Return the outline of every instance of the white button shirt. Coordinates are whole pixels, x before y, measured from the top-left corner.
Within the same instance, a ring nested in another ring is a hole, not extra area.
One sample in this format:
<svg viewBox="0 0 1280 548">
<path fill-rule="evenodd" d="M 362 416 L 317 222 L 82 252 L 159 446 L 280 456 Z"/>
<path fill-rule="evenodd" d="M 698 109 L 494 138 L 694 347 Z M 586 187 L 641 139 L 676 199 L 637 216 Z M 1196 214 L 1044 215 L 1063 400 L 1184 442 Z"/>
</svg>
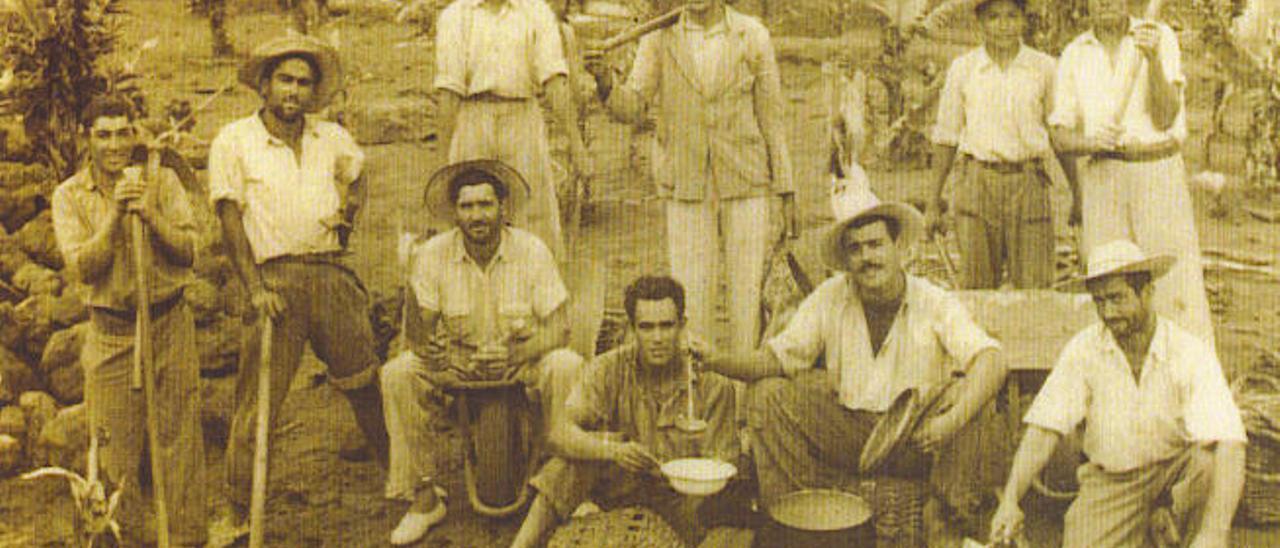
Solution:
<svg viewBox="0 0 1280 548">
<path fill-rule="evenodd" d="M 937 144 L 958 147 L 958 151 L 988 162 L 1018 162 L 1044 157 L 1052 152 L 1046 119 L 1050 108 L 1056 62 L 1051 56 L 1023 45 L 1007 68 L 1001 68 L 989 55 L 985 47 L 980 46 L 955 59 L 950 66 L 940 98 L 931 140 Z"/>
</svg>

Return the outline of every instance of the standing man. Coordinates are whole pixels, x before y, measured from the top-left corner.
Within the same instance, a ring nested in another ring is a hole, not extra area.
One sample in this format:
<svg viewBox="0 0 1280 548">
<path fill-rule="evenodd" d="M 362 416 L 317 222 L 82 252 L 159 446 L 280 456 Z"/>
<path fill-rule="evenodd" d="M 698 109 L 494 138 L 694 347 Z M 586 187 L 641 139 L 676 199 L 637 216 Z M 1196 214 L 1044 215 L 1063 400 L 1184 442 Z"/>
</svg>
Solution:
<svg viewBox="0 0 1280 548">
<path fill-rule="evenodd" d="M 580 134 L 567 65 L 556 16 L 543 0 L 458 0 L 442 11 L 437 22 L 435 87 L 438 93 L 439 137 L 451 163 L 477 159 L 495 159 L 510 165 L 532 186 L 529 208 L 514 219 L 544 241 L 557 258 L 563 258 L 560 218 L 547 133 L 537 97 L 545 92 L 559 124 L 568 137 L 571 166 L 581 178 L 590 175 L 589 158 Z"/>
<path fill-rule="evenodd" d="M 530 482 L 539 492 L 512 546 L 518 548 L 541 546 L 546 533 L 571 516 L 578 505 L 589 500 L 608 508 L 643 504 L 662 515 L 691 547 L 708 525 L 697 522 L 697 506 L 675 492 L 661 476 L 654 473 L 662 463 L 679 458 L 704 457 L 739 465 L 740 443 L 736 435 L 734 392 L 732 382 L 720 375 L 704 371 L 689 382 L 686 376 L 692 355 L 684 331 L 684 289 L 672 278 L 644 276 L 634 281 L 626 290 L 624 301 L 634 341 L 595 358 L 569 396 L 561 421 L 553 425 L 549 440 L 554 456 Z M 705 421 L 706 429 L 697 433 L 683 432 L 678 425 L 687 418 L 686 401 L 691 397 L 696 401 L 695 418 Z M 687 395 L 689 385 L 696 393 Z"/>
<path fill-rule="evenodd" d="M 1149 253 L 1170 253 L 1179 259 L 1171 273 L 1156 283 L 1153 299 L 1157 311 L 1214 346 L 1213 324 L 1205 292 L 1193 206 L 1185 181 L 1185 167 L 1179 150 L 1187 135 L 1183 94 L 1184 78 L 1176 35 L 1168 25 L 1129 17 L 1126 0 L 1090 0 L 1088 4 L 1092 27 L 1074 40 L 1064 49 L 1058 68 L 1051 121 L 1057 148 L 1081 157 L 1079 174 L 1083 205 L 1082 256 L 1086 258 L 1098 246 L 1117 239 L 1131 240 Z M 1136 65 L 1137 75 L 1127 105 L 1117 124 L 1115 114 L 1124 101 L 1124 81 Z"/>
<path fill-rule="evenodd" d="M 262 44 L 239 73 L 241 82 L 259 91 L 265 103 L 259 111 L 225 126 L 214 140 L 210 153 L 210 198 L 220 220 L 230 254 L 260 322 L 263 314 L 273 322 L 270 417 L 275 423 L 307 341 L 328 370 L 329 380 L 347 399 L 379 463 L 385 460 L 386 435 L 377 380 L 379 361 L 367 312 L 368 296 L 358 277 L 341 262 L 344 244 L 365 189 L 361 176 L 364 154 L 341 126 L 305 116 L 324 107 L 341 85 L 342 74 L 337 53 L 327 44 L 306 36 L 291 35 Z M 234 519 L 243 517 L 251 483 L 258 357 L 243 360 L 227 454 L 228 478 Z"/>
<path fill-rule="evenodd" d="M 613 117 L 637 124 L 643 120 L 646 104 L 657 96 L 657 144 L 652 158 L 658 195 L 666 201 L 667 231 L 671 272 L 688 293 L 690 323 L 695 334 L 714 343 L 719 275 L 727 275 L 731 350 L 741 353 L 755 348 L 759 331 L 760 290 L 769 243 L 769 196 L 781 195 L 786 231 L 795 236 L 794 188 L 787 146 L 779 72 L 767 29 L 757 20 L 726 6 L 724 0 L 689 0 L 677 23 L 641 38 L 632 70 L 625 83 L 614 90 L 609 73 L 595 66 L 599 92 Z"/>
<path fill-rule="evenodd" d="M 1147 258 L 1137 244 L 1118 239 L 1096 247 L 1088 260 L 1088 273 L 1082 284 L 1092 296 L 1102 322 L 1084 329 L 1068 343 L 1024 419 L 1029 426 L 1016 454 L 1004 494 L 992 522 L 992 540 L 1010 540 L 1019 533 L 1024 518 L 1019 506 L 1022 496 L 1052 455 L 1059 440 L 1084 424 L 1083 448 L 1088 460 L 1078 471 L 1081 489 L 1065 515 L 1064 548 L 1099 548 L 1144 546 L 1151 531 L 1160 535 L 1159 546 L 1228 547 L 1231 525 L 1244 483 L 1246 433 L 1215 354 L 1202 340 L 1160 315 L 1153 306 L 1155 281 L 1169 272 L 1175 260 L 1170 254 Z"/>
<path fill-rule="evenodd" d="M 960 172 L 955 189 L 954 204 L 961 255 L 961 287 L 969 289 L 999 288 L 1005 269 L 1014 288 L 1046 288 L 1053 280 L 1054 237 L 1050 203 L 1051 186 L 1045 163 L 1054 161 L 1047 120 L 1051 104 L 1055 59 L 1022 43 L 1026 25 L 1026 0 L 986 0 L 977 3 L 975 10 L 985 43 L 952 61 L 940 99 L 937 122 L 933 130 L 935 175 L 932 198 L 925 221 L 930 234 L 942 233 L 942 189 L 957 164 Z"/>
<path fill-rule="evenodd" d="M 856 478 L 864 445 L 894 400 L 907 389 L 931 392 L 962 376 L 942 394 L 942 403 L 909 434 L 908 451 L 891 462 L 886 473 L 915 478 L 929 477 L 928 455 L 943 450 L 996 394 L 1006 378 L 1004 366 L 997 358 L 998 343 L 986 334 L 955 296 L 903 270 L 911 246 L 923 233 L 923 218 L 911 205 L 879 202 L 867 189 L 844 202 L 845 210 L 825 238 L 821 254 L 828 267 L 841 272 L 821 284 L 801 304 L 784 331 L 755 351 L 708 359 L 707 368 L 737 380 L 765 380 L 756 389 L 760 412 L 749 415 L 761 500 L 767 506 L 783 495 L 805 488 L 837 488 Z M 819 357 L 825 358 L 825 371 L 814 367 Z"/>
<path fill-rule="evenodd" d="M 175 173 L 163 167 L 154 181 L 145 179 L 140 168 L 127 166 L 137 141 L 133 106 L 119 95 L 93 98 L 83 114 L 91 164 L 58 186 L 52 197 L 53 222 L 58 244 L 74 280 L 87 287 L 90 327 L 80 359 L 85 371 L 85 397 L 91 431 L 99 440 L 101 468 L 107 482 L 124 490 L 118 513 L 127 540 L 140 544 L 156 540 L 143 538 L 146 509 L 139 475 L 148 438 L 146 399 L 142 390 L 131 387 L 135 348 L 136 274 L 139 267 L 147 272 L 150 309 L 149 333 L 155 377 L 155 413 L 161 418 L 157 435 L 163 455 L 151 455 L 168 479 L 166 501 L 172 542 L 178 546 L 203 546 L 206 536 L 206 520 L 203 440 L 199 418 L 200 408 L 199 367 L 193 319 L 183 299 L 183 290 L 193 279 L 195 229 L 189 200 Z M 136 265 L 128 215 L 138 214 L 150 234 L 149 265 Z"/>
<path fill-rule="evenodd" d="M 530 232 L 505 226 L 507 213 L 518 211 L 529 199 L 529 187 L 514 169 L 494 160 L 478 160 L 448 165 L 431 177 L 425 196 L 433 217 L 454 221 L 457 227 L 436 236 L 419 246 L 411 260 L 410 286 L 418 306 L 407 332 L 411 348 L 390 361 L 383 369 L 381 384 L 387 398 L 385 412 L 391 440 L 391 463 L 385 495 L 412 503 L 389 539 L 396 547 L 415 543 L 445 517 L 445 506 L 438 490 L 433 459 L 439 448 L 429 426 L 441 419 L 439 390 L 453 386 L 461 379 L 491 378 L 496 375 L 521 380 L 534 401 L 541 405 L 545 433 L 557 420 L 582 367 L 582 358 L 566 348 L 569 334 L 568 294 L 548 247 Z"/>
</svg>

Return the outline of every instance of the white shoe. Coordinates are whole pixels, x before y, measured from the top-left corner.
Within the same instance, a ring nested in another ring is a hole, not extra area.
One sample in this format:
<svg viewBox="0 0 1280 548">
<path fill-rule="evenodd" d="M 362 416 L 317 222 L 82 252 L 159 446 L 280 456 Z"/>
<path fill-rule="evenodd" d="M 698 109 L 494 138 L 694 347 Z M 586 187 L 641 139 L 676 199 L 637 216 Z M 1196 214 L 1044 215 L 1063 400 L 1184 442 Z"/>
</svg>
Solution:
<svg viewBox="0 0 1280 548">
<path fill-rule="evenodd" d="M 425 513 L 409 511 L 403 517 L 390 536 L 390 543 L 394 546 L 404 546 L 417 542 L 428 532 L 430 528 L 439 523 L 445 518 L 447 511 L 442 489 L 436 487 L 435 491 L 437 495 L 437 503 L 431 511 Z"/>
</svg>

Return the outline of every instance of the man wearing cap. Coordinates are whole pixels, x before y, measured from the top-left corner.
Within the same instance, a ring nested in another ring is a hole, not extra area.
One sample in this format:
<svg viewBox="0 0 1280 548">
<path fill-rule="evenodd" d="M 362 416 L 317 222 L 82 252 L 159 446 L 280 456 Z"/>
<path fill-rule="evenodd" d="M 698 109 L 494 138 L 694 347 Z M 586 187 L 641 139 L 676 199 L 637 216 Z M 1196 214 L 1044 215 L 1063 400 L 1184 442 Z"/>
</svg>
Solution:
<svg viewBox="0 0 1280 548">
<path fill-rule="evenodd" d="M 532 233 L 504 225 L 507 217 L 518 212 L 530 198 L 528 185 L 514 169 L 494 160 L 475 160 L 447 165 L 432 176 L 426 191 L 426 204 L 434 217 L 453 221 L 457 226 L 426 241 L 411 252 L 409 284 L 418 305 L 407 333 L 411 347 L 383 366 L 381 382 L 386 398 L 385 415 L 391 442 L 390 467 L 385 496 L 412 504 L 390 537 L 394 546 L 416 542 L 445 517 L 445 507 L 436 486 L 434 456 L 438 449 L 429 426 L 440 419 L 440 389 L 456 385 L 460 380 L 488 378 L 495 374 L 521 380 L 533 400 L 541 405 L 546 432 L 563 411 L 565 401 L 582 368 L 582 358 L 566 348 L 569 330 L 567 292 L 549 248 Z"/>
<path fill-rule="evenodd" d="M 926 214 L 926 226 L 931 233 L 941 233 L 942 188 L 954 169 L 959 169 L 953 200 L 961 254 L 960 285 L 971 289 L 1000 287 L 1005 269 L 1014 288 L 1046 288 L 1053 280 L 1053 225 L 1050 218 L 1050 181 L 1046 173 L 1046 162 L 1054 162 L 1047 123 L 1056 60 L 1021 43 L 1026 26 L 1025 0 L 987 0 L 976 2 L 975 10 L 985 43 L 952 61 L 940 99 L 937 120 L 933 132 L 935 173 L 932 200 Z"/>
<path fill-rule="evenodd" d="M 589 156 L 580 134 L 565 55 L 556 17 L 545 1 L 536 0 L 463 0 L 450 3 L 437 19 L 435 87 L 438 99 L 439 137 L 451 163 L 477 159 L 495 159 L 512 166 L 531 186 L 530 204 L 512 219 L 542 239 L 557 257 L 563 256 L 559 210 L 549 144 L 538 96 L 545 93 L 559 124 L 569 139 L 570 166 L 581 176 L 589 175 Z"/>
<path fill-rule="evenodd" d="M 341 85 L 342 75 L 337 53 L 330 46 L 311 37 L 291 35 L 262 44 L 239 73 L 241 81 L 261 93 L 263 108 L 222 128 L 212 144 L 209 162 L 209 195 L 221 222 L 232 260 L 260 321 L 264 315 L 273 323 L 270 406 L 272 422 L 276 420 L 307 341 L 328 370 L 328 379 L 347 399 L 378 461 L 385 459 L 386 435 L 376 377 L 379 364 L 367 312 L 368 297 L 362 282 L 341 261 L 345 239 L 360 200 L 341 201 L 344 192 L 355 198 L 363 194 L 362 168 L 365 155 L 341 126 L 305 115 L 323 108 Z M 242 515 L 251 482 L 253 425 L 257 400 L 257 357 L 243 360 L 227 455 L 232 508 Z"/>
<path fill-rule="evenodd" d="M 1216 356 L 1204 341 L 1156 312 L 1153 283 L 1170 271 L 1175 259 L 1170 254 L 1147 257 L 1132 241 L 1115 240 L 1096 247 L 1088 259 L 1087 276 L 1075 285 L 1090 292 L 1102 321 L 1081 331 L 1068 343 L 1024 419 L 1028 427 L 1014 460 L 1004 495 L 992 523 L 993 539 L 1010 539 L 1018 534 L 1024 517 L 1018 503 L 1051 456 L 1059 440 L 1083 425 L 1083 449 L 1088 460 L 1078 471 L 1080 490 L 1065 517 L 1063 547 L 1121 547 L 1146 545 L 1149 530 L 1159 531 L 1158 545 L 1228 546 L 1231 523 L 1243 488 L 1246 432 Z"/>
<path fill-rule="evenodd" d="M 767 28 L 758 20 L 726 5 L 724 0 L 689 0 L 674 25 L 648 34 L 640 40 L 633 68 L 624 84 L 614 87 L 609 72 L 593 64 L 599 91 L 613 117 L 638 124 L 644 120 L 647 104 L 652 101 L 658 123 L 652 161 L 658 196 L 666 201 L 667 233 L 671 274 L 687 288 L 691 331 L 715 343 L 717 299 L 722 274 L 727 282 L 727 305 L 730 327 L 730 349 L 741 353 L 755 348 L 759 334 L 760 290 L 769 243 L 770 196 L 781 196 L 786 230 L 794 235 L 794 187 L 786 139 L 785 116 L 779 73 Z"/>
<path fill-rule="evenodd" d="M 749 416 L 761 496 L 766 506 L 782 495 L 805 488 L 840 486 L 858 473 L 861 453 L 873 429 L 898 396 L 907 390 L 933 391 L 957 377 L 964 377 L 945 392 L 935 411 L 909 434 L 909 452 L 891 462 L 887 473 L 917 477 L 927 472 L 926 454 L 939 452 L 999 390 L 1006 372 L 997 358 L 998 343 L 986 334 L 954 296 L 925 280 L 906 273 L 903 264 L 923 230 L 922 216 L 910 205 L 879 202 L 868 188 L 847 192 L 837 211 L 840 219 L 824 238 L 823 257 L 828 266 L 840 272 L 820 285 L 802 303 L 783 331 L 754 352 L 709 358 L 707 368 L 735 379 L 764 381 L 756 386 L 758 410 Z M 814 367 L 820 357 L 825 359 L 825 372 Z"/>
<path fill-rule="evenodd" d="M 128 541 L 156 541 L 144 538 L 145 507 L 141 476 L 148 433 L 145 419 L 148 403 L 140 386 L 131 385 L 135 349 L 136 273 L 140 267 L 148 273 L 150 316 L 148 331 L 156 387 L 154 412 L 161 418 L 156 436 L 164 455 L 151 455 L 167 480 L 165 496 L 172 543 L 177 546 L 202 546 L 206 537 L 203 440 L 200 423 L 199 367 L 193 319 L 183 300 L 184 289 L 192 280 L 196 232 L 189 200 L 175 173 L 163 167 L 152 181 L 137 167 L 128 166 L 137 141 L 133 105 L 121 96 L 94 97 L 83 114 L 90 164 L 57 187 L 52 197 L 53 224 L 59 247 L 74 281 L 85 286 L 90 323 L 80 360 L 85 372 L 84 390 L 90 428 L 97 440 L 104 481 L 123 492 L 117 516 Z M 150 234 L 147 265 L 136 265 L 128 215 L 137 213 Z"/>
<path fill-rule="evenodd" d="M 1054 107 L 1049 118 L 1057 149 L 1081 157 L 1079 172 L 1083 209 L 1081 256 L 1087 258 L 1095 247 L 1116 239 L 1131 240 L 1150 253 L 1170 253 L 1179 259 L 1170 274 L 1156 283 L 1153 299 L 1157 311 L 1214 346 L 1213 324 L 1205 292 L 1193 206 L 1185 181 L 1185 167 L 1179 150 L 1187 135 L 1183 91 L 1185 83 L 1177 37 L 1168 25 L 1129 17 L 1127 0 L 1089 0 L 1088 7 L 1092 27 L 1071 42 L 1062 53 L 1055 82 Z M 1137 70 L 1131 90 L 1123 89 L 1131 71 Z"/>
</svg>

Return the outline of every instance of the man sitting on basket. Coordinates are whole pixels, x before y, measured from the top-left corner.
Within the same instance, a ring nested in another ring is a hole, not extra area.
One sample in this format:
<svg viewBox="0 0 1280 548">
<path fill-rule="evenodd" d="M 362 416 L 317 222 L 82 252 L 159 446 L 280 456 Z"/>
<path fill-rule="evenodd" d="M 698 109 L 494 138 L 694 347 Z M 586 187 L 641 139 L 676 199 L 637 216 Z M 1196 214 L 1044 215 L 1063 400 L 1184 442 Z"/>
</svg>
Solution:
<svg viewBox="0 0 1280 548">
<path fill-rule="evenodd" d="M 735 395 L 731 381 L 718 374 L 707 372 L 694 373 L 690 361 L 698 353 L 686 337 L 685 292 L 679 283 L 668 277 L 643 276 L 627 287 L 624 302 L 633 341 L 594 358 L 566 402 L 565 411 L 551 431 L 549 442 L 555 456 L 530 483 L 540 492 L 512 546 L 537 546 L 548 531 L 560 521 L 569 517 L 579 504 L 589 499 L 605 507 L 641 504 L 660 514 L 689 545 L 695 545 L 706 524 L 697 520 L 698 503 L 675 492 L 657 472 L 661 464 L 677 458 L 706 457 L 737 466 L 741 446 L 734 428 Z M 696 405 L 690 418 L 688 405 L 691 396 Z M 720 493 L 716 506 L 730 499 Z M 712 506 L 704 504 L 703 516 Z"/>
<path fill-rule="evenodd" d="M 1216 356 L 1207 342 L 1155 312 L 1153 305 L 1154 282 L 1169 272 L 1175 261 L 1172 255 L 1147 256 L 1130 240 L 1118 240 L 1096 247 L 1088 258 L 1087 276 L 1077 282 L 1076 289 L 1088 289 L 1102 321 L 1082 330 L 1068 343 L 1024 419 L 1029 426 L 1016 455 L 1002 501 L 992 521 L 992 538 L 1009 540 L 1017 535 L 1024 519 L 1018 503 L 1063 438 L 1084 423 L 1083 448 L 1088 460 L 1077 472 L 1081 489 L 1065 516 L 1063 547 L 1147 546 L 1148 533 L 1155 533 L 1157 545 L 1228 546 L 1231 522 L 1243 489 L 1246 433 Z"/>
<path fill-rule="evenodd" d="M 435 218 L 454 220 L 457 227 L 431 238 L 416 249 L 410 261 L 409 286 L 418 306 L 411 308 L 407 331 L 410 348 L 385 364 L 381 376 L 390 445 L 390 464 L 386 497 L 413 503 L 391 536 L 392 545 L 413 544 L 445 516 L 445 510 L 434 480 L 434 454 L 439 446 L 430 431 L 438 417 L 439 390 L 469 379 L 496 377 L 521 380 L 542 410 L 545 425 L 553 424 L 579 374 L 583 359 L 565 348 L 569 331 L 566 291 L 549 248 L 532 233 L 504 225 L 505 218 L 524 204 L 530 189 L 517 172 L 499 161 L 477 160 L 447 165 L 432 176 L 426 191 L 427 206 Z"/>
<path fill-rule="evenodd" d="M 967 310 L 952 294 L 903 270 L 911 246 L 923 233 L 923 216 L 909 204 L 881 203 L 866 187 L 851 189 L 836 206 L 837 221 L 824 239 L 823 256 L 829 267 L 841 271 L 817 287 L 802 303 L 783 331 L 752 353 L 713 357 L 706 362 L 709 369 L 737 379 L 762 381 L 753 386 L 752 412 L 748 418 L 762 502 L 767 506 L 789 493 L 808 488 L 848 486 L 860 472 L 923 479 L 931 474 L 930 455 L 939 453 L 966 426 L 998 391 L 1007 372 L 997 357 L 998 344 L 976 324 Z M 935 400 L 927 415 L 915 425 L 909 422 L 884 444 L 869 440 L 897 397 L 913 390 L 922 401 Z M 882 457 L 860 464 L 865 447 Z M 825 372 L 814 364 L 824 358 Z M 940 459 L 950 466 L 958 459 Z"/>
</svg>

